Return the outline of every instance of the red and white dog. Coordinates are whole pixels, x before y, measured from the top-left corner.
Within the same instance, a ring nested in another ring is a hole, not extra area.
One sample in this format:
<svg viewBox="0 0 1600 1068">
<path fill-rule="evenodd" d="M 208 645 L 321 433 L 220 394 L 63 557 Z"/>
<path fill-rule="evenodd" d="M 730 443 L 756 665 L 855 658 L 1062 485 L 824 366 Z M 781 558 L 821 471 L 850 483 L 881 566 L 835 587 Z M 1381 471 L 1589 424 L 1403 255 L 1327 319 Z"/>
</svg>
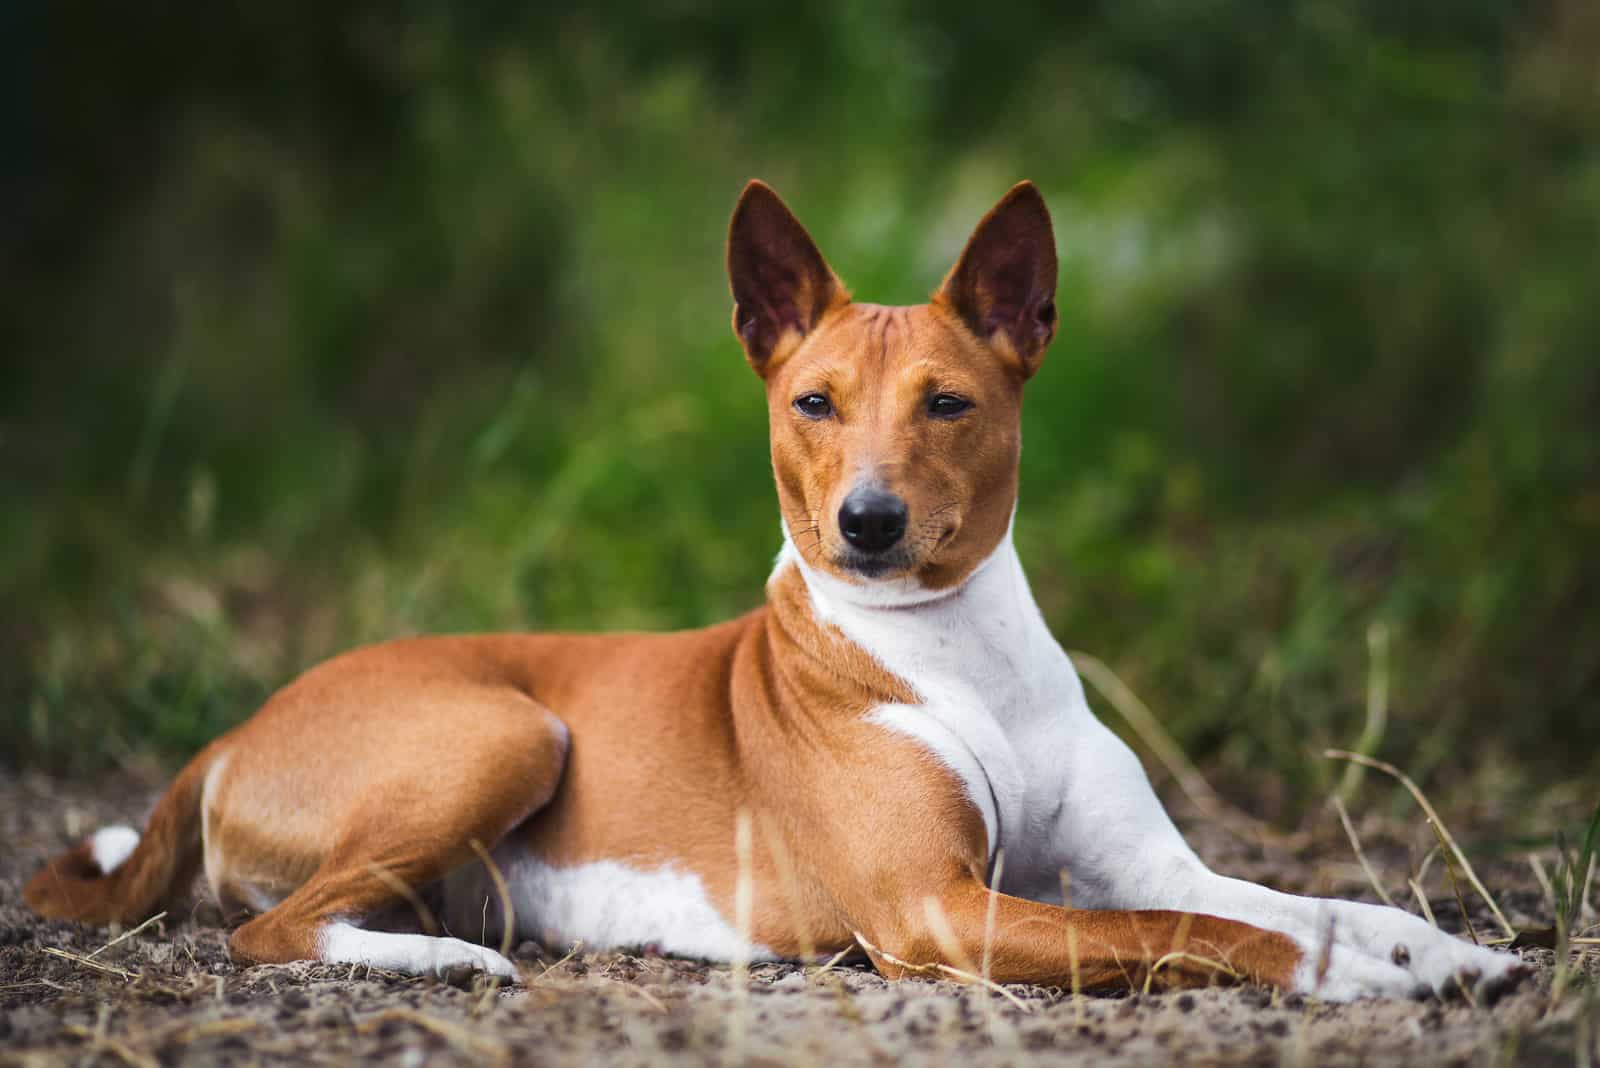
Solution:
<svg viewBox="0 0 1600 1068">
<path fill-rule="evenodd" d="M 983 220 L 930 304 L 900 308 L 853 302 L 804 229 L 769 187 L 752 181 L 736 205 L 727 246 L 736 333 L 765 388 L 784 542 L 761 609 L 706 630 L 656 635 L 516 634 L 403 640 L 355 650 L 314 668 L 273 696 L 253 718 L 203 749 L 161 798 L 142 833 L 110 827 L 47 865 L 26 887 L 26 900 L 43 915 L 100 923 L 142 919 L 201 870 L 219 900 L 257 913 L 230 936 L 233 955 L 247 962 L 356 962 L 415 974 L 469 968 L 515 978 L 511 960 L 461 937 L 398 930 L 414 895 L 437 902 L 448 931 L 495 942 L 508 918 L 476 848 L 487 848 L 506 881 L 516 935 L 595 948 L 637 946 L 710 959 L 791 957 L 863 944 L 886 976 L 988 958 L 994 979 L 1091 987 L 1203 985 L 1234 977 L 1335 999 L 1504 984 L 1520 971 L 1516 958 L 1468 945 L 1397 909 L 1292 896 L 1210 872 L 1170 823 L 1135 756 L 1091 713 L 1074 667 L 1045 626 L 1012 543 L 1023 391 L 1055 333 L 1056 254 L 1048 209 L 1032 184 L 1017 184 Z M 741 812 L 751 814 L 749 947 L 732 923 L 740 866 L 734 845 Z M 1062 870 L 1069 871 L 1075 908 L 1062 904 Z M 1003 849 L 1002 886 L 989 885 Z"/>
</svg>

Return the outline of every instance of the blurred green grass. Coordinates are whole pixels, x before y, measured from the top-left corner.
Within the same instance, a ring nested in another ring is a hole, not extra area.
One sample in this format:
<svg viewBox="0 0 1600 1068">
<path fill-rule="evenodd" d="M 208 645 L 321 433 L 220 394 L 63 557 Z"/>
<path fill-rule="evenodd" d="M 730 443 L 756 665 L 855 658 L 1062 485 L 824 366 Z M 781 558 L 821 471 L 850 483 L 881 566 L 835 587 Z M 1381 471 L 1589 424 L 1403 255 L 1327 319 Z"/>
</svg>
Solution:
<svg viewBox="0 0 1600 1068">
<path fill-rule="evenodd" d="M 606 7 L 563 13 L 414 2 L 319 4 L 231 14 L 184 2 L 135 14 L 24 3 L 5 39 L 17 93 L 0 266 L 6 285 L 0 395 L 0 759 L 84 770 L 137 752 L 176 757 L 242 716 L 297 669 L 349 644 L 427 630 L 700 626 L 757 604 L 778 536 L 760 389 L 730 336 L 721 244 L 733 197 L 752 174 L 775 183 L 863 299 L 913 303 L 931 291 L 980 214 L 1018 177 L 1039 182 L 1056 214 L 1063 328 L 1028 397 L 1018 541 L 1043 608 L 1064 643 L 1101 654 L 1153 705 L 1188 752 L 1225 769 L 1277 768 L 1302 801 L 1336 776 L 1315 754 L 1361 733 L 1369 624 L 1391 628 L 1394 711 L 1382 752 L 1422 776 L 1512 761 L 1534 776 L 1600 773 L 1600 358 L 1600 64 L 1600 17 L 1576 1 L 1527 11 L 1493 3 L 1092 5 L 1065 16 L 1044 3 L 999 14 L 951 4 Z"/>
</svg>

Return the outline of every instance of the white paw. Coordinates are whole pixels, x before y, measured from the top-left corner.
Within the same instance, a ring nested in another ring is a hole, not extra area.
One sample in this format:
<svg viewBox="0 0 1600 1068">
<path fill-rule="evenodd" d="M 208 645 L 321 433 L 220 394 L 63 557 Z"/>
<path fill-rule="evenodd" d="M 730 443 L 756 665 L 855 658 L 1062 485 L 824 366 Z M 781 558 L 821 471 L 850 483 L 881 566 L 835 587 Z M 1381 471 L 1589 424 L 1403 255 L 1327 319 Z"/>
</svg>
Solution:
<svg viewBox="0 0 1600 1068">
<path fill-rule="evenodd" d="M 1390 958 L 1404 967 L 1435 993 L 1449 993 L 1455 990 L 1465 990 L 1474 994 L 1495 992 L 1511 984 L 1526 971 L 1517 955 L 1507 952 L 1499 952 L 1473 944 L 1435 929 L 1419 920 L 1416 926 L 1396 937 L 1387 938 L 1374 949 L 1387 944 Z"/>
<path fill-rule="evenodd" d="M 1406 996 L 1410 993 L 1492 995 L 1510 986 L 1526 972 L 1517 956 L 1483 948 L 1437 930 L 1419 918 L 1395 909 L 1358 903 L 1327 902 L 1316 935 L 1296 931 L 1297 942 L 1311 945 L 1301 971 L 1311 976 L 1323 961 L 1322 973 L 1329 992 L 1317 992 L 1330 1000 L 1348 1000 L 1337 992 L 1367 984 L 1370 988 L 1350 996 Z M 1412 990 L 1395 990 L 1394 974 L 1404 976 Z M 1331 932 L 1333 953 L 1326 952 Z"/>
<path fill-rule="evenodd" d="M 485 973 L 514 981 L 518 978 L 516 967 L 510 960 L 494 950 L 453 938 L 431 939 L 439 945 L 432 950 L 432 959 L 426 969 L 436 976 L 449 977 L 462 970 Z"/>
<path fill-rule="evenodd" d="M 1411 973 L 1394 963 L 1376 958 L 1337 941 L 1329 944 L 1325 937 L 1320 941 L 1303 936 L 1295 937 L 1305 955 L 1294 976 L 1292 990 L 1325 1000 L 1343 1002 L 1365 997 L 1412 999 L 1423 992 L 1423 987 Z"/>
<path fill-rule="evenodd" d="M 357 963 L 413 975 L 431 975 L 452 979 L 463 972 L 482 972 L 514 981 L 519 978 L 515 965 L 502 955 L 490 949 L 455 938 L 367 930 L 346 922 L 333 922 L 324 926 L 319 938 L 319 959 L 332 963 Z"/>
</svg>

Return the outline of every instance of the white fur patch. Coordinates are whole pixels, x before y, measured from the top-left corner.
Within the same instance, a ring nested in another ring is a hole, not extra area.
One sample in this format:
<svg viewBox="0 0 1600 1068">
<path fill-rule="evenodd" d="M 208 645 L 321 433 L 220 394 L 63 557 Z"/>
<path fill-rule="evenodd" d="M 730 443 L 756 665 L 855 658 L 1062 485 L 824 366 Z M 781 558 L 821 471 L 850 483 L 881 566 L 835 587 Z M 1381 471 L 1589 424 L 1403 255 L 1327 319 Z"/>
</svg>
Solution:
<svg viewBox="0 0 1600 1068">
<path fill-rule="evenodd" d="M 103 874 L 111 874 L 133 853 L 140 840 L 140 833 L 131 827 L 124 825 L 113 825 L 98 830 L 91 836 L 90 843 L 91 856 Z"/>
<path fill-rule="evenodd" d="M 467 968 L 515 980 L 518 974 L 513 963 L 497 952 L 456 938 L 370 931 L 345 922 L 332 922 L 323 926 L 318 937 L 318 959 L 324 962 L 362 964 L 387 970 L 416 975 L 443 975 L 460 968 Z"/>
<path fill-rule="evenodd" d="M 552 867 L 508 844 L 495 849 L 493 857 L 509 881 L 517 935 L 557 947 L 581 941 L 586 951 L 653 946 L 665 953 L 721 961 L 733 960 L 745 947 L 738 934 L 711 902 L 700 876 L 668 867 L 645 871 L 609 859 L 563 868 Z M 501 930 L 500 902 L 479 865 L 470 865 L 448 880 L 446 892 L 446 921 L 457 933 L 494 940 Z M 778 956 L 761 944 L 748 947 L 749 960 L 775 960 Z"/>
</svg>

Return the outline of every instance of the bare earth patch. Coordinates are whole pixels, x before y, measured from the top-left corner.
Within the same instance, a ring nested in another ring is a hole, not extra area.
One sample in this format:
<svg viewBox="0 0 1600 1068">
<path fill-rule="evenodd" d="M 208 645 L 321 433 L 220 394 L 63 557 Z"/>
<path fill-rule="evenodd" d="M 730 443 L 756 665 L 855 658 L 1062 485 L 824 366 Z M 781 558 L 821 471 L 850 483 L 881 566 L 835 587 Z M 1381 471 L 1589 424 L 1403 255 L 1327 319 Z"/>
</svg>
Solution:
<svg viewBox="0 0 1600 1068">
<path fill-rule="evenodd" d="M 1600 1035 L 1600 1000 L 1587 993 L 1600 979 L 1600 953 L 1590 947 L 1578 962 L 1588 984 L 1551 1006 L 1551 953 L 1526 950 L 1535 977 L 1493 1006 L 1453 1002 L 1376 1002 L 1337 1006 L 1251 988 L 1113 997 L 1080 995 L 1044 987 L 1010 987 L 1022 1008 L 991 992 L 947 982 L 882 980 L 864 964 L 755 966 L 746 990 L 735 985 L 728 968 L 662 957 L 579 953 L 525 943 L 515 953 L 527 981 L 520 988 L 459 987 L 345 966 L 234 967 L 225 954 L 226 931 L 211 906 L 192 904 L 106 949 L 112 931 L 39 920 L 20 906 L 20 884 L 44 857 L 105 822 L 138 822 L 154 797 L 153 786 L 124 775 L 91 785 L 0 771 L 0 1065 L 258 1063 L 506 1064 L 895 1063 L 902 1059 L 988 1064 L 1586 1064 Z M 1326 817 L 1306 842 L 1249 843 L 1187 820 L 1196 848 L 1222 870 L 1294 890 L 1375 900 L 1334 820 Z M 1517 927 L 1548 925 L 1550 909 L 1527 864 L 1483 862 L 1479 871 Z M 1398 890 L 1419 847 L 1414 826 L 1363 826 L 1364 844 L 1375 867 Z M 1461 914 L 1436 871 L 1426 884 L 1440 925 L 1460 931 Z M 1488 912 L 1469 899 L 1472 922 L 1481 935 L 1496 931 Z"/>
</svg>

